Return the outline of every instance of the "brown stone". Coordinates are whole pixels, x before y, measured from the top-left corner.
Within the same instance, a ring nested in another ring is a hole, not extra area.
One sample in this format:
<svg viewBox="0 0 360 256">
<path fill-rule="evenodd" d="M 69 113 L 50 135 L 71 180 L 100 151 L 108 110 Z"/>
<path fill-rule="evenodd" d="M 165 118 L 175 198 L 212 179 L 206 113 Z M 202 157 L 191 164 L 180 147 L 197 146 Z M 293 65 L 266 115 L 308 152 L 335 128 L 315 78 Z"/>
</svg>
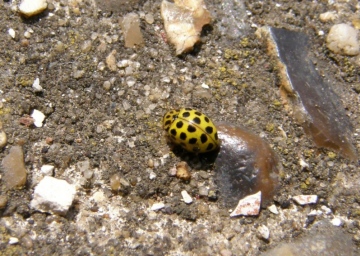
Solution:
<svg viewBox="0 0 360 256">
<path fill-rule="evenodd" d="M 27 173 L 24 162 L 24 157 L 22 149 L 20 146 L 13 146 L 10 150 L 9 154 L 2 160 L 3 178 L 4 185 L 5 185 L 7 189 L 14 189 L 21 188 L 25 185 L 26 181 Z"/>
</svg>

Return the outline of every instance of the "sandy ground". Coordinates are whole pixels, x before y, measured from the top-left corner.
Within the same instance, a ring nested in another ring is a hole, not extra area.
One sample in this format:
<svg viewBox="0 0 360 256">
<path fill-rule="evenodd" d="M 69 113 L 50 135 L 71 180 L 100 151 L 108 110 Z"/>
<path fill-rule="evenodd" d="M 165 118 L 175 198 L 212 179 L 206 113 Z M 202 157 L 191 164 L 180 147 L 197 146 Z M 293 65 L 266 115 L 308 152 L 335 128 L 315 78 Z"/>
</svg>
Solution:
<svg viewBox="0 0 360 256">
<path fill-rule="evenodd" d="M 160 11 L 160 1 L 50 1 L 46 12 L 32 19 L 22 19 L 15 9 L 17 1 L 1 1 L 0 6 L 0 57 L 0 121 L 8 139 L 7 144 L 0 152 L 1 160 L 6 156 L 13 145 L 21 145 L 24 151 L 25 165 L 28 173 L 26 186 L 22 189 L 7 191 L 2 181 L 0 193 L 8 202 L 0 211 L 0 255 L 259 255 L 285 243 L 294 242 L 304 248 L 303 255 L 316 255 L 305 250 L 315 241 L 341 245 L 324 247 L 327 255 L 349 255 L 359 250 L 360 232 L 359 163 L 344 158 L 334 151 L 316 147 L 290 113 L 284 109 L 280 95 L 278 74 L 274 59 L 267 52 L 266 40 L 260 39 L 254 34 L 260 26 L 272 26 L 306 33 L 310 38 L 312 54 L 318 71 L 340 97 L 341 105 L 353 126 L 352 141 L 359 152 L 360 146 L 359 56 L 350 57 L 333 54 L 326 48 L 325 37 L 331 26 L 337 23 L 351 23 L 360 13 L 358 1 L 286 1 L 249 1 L 245 3 L 244 22 L 239 37 L 233 38 L 222 22 L 232 15 L 222 11 L 221 1 L 207 1 L 207 6 L 213 16 L 213 23 L 204 30 L 201 45 L 192 53 L 176 58 L 174 49 L 167 42 Z M 279 190 L 271 204 L 275 205 L 279 213 L 275 214 L 265 207 L 258 217 L 229 218 L 229 208 L 224 207 L 214 177 L 213 166 L 205 164 L 203 158 L 175 149 L 173 153 L 166 141 L 161 125 L 162 117 L 168 110 L 187 106 L 195 108 L 205 113 L 216 122 L 225 122 L 246 127 L 250 131 L 262 137 L 277 154 L 283 167 Z M 44 164 L 55 165 L 53 177 L 66 180 L 78 189 L 72 206 L 64 217 L 36 211 L 30 207 L 35 187 L 44 176 L 40 169 Z M 130 11 L 140 14 L 144 46 L 132 49 L 124 47 L 124 37 L 120 26 L 121 18 Z M 179 161 L 188 161 L 192 176 L 191 181 L 185 182 L 168 174 Z M 35 108 L 46 115 L 43 127 L 27 126 L 21 123 Z M 315 205 L 300 206 L 290 199 L 293 195 L 312 194 L 319 196 Z M 118 66 L 111 70 L 105 59 L 112 52 L 117 63 L 126 60 L 131 61 L 130 68 Z M 120 192 L 111 191 L 110 178 L 117 173 L 123 180 Z M 335 20 L 324 23 L 319 20 L 319 15 L 328 11 L 335 12 Z M 184 204 L 181 195 L 181 190 L 185 190 L 195 199 L 192 204 Z M 205 188 L 218 193 L 216 197 L 199 197 L 199 190 Z M 152 211 L 151 206 L 157 202 L 164 202 L 166 207 L 159 211 Z M 38 77 L 43 90 L 37 93 L 31 86 Z M 263 237 L 263 225 L 271 232 L 268 240 Z M 154 23 L 145 20 L 145 14 L 153 15 Z M 17 32 L 14 39 L 7 33 L 10 28 Z M 301 166 L 302 161 L 307 164 L 306 169 Z M 90 172 L 90 177 L 83 172 Z"/>
</svg>

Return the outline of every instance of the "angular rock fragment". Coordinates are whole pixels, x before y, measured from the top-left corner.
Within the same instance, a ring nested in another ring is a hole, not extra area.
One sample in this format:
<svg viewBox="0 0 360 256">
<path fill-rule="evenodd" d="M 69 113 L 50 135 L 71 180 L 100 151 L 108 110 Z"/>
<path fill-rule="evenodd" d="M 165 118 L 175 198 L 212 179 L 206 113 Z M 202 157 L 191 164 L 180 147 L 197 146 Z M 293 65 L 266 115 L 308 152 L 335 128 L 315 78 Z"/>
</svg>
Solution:
<svg viewBox="0 0 360 256">
<path fill-rule="evenodd" d="M 218 131 L 218 135 L 221 141 L 220 151 L 215 161 L 215 181 L 220 191 L 221 198 L 226 207 L 235 207 L 239 199 L 259 191 L 261 191 L 262 197 L 262 205 L 265 206 L 271 201 L 279 184 L 279 179 L 278 175 L 279 171 L 282 167 L 278 160 L 278 158 L 269 145 L 258 136 L 247 131 L 242 128 L 223 124 L 217 125 Z"/>
<path fill-rule="evenodd" d="M 128 13 L 123 19 L 121 24 L 124 35 L 125 43 L 125 47 L 127 47 L 131 48 L 135 46 L 142 46 L 144 43 L 143 37 L 140 28 L 140 21 L 139 16 L 135 13 Z"/>
<path fill-rule="evenodd" d="M 47 0 L 23 0 L 19 6 L 19 10 L 21 14 L 27 18 L 34 16 L 41 13 L 42 12 L 47 8 Z"/>
<path fill-rule="evenodd" d="M 325 82 L 316 70 L 308 50 L 308 37 L 302 33 L 272 27 L 267 30 L 269 37 L 269 47 L 270 53 L 274 54 L 279 60 L 280 85 L 281 95 L 286 102 L 285 107 L 292 113 L 294 117 L 303 127 L 306 133 L 311 136 L 318 147 L 326 147 L 338 151 L 344 156 L 353 160 L 357 159 L 355 149 L 351 142 L 351 133 L 352 127 L 341 105 L 337 95 L 333 92 L 329 85 Z"/>
<path fill-rule="evenodd" d="M 7 189 L 20 188 L 24 186 L 26 182 L 27 175 L 27 171 L 25 167 L 24 161 L 24 157 L 22 149 L 20 146 L 13 146 L 10 150 L 9 154 L 2 160 L 3 177 L 2 178 L 3 182 Z"/>
<path fill-rule="evenodd" d="M 31 207 L 39 211 L 62 215 L 65 215 L 72 204 L 75 196 L 76 191 L 75 186 L 71 185 L 64 180 L 57 179 L 49 176 L 45 176 L 39 183 L 35 188 L 33 200 L 31 202 Z"/>
<path fill-rule="evenodd" d="M 313 204 L 317 202 L 318 196 L 316 195 L 297 195 L 299 196 L 295 196 L 291 198 L 299 204 L 302 205 Z"/>
<path fill-rule="evenodd" d="M 261 191 L 258 192 L 252 195 L 247 196 L 244 198 L 240 200 L 238 204 L 234 210 L 230 215 L 230 217 L 234 217 L 242 215 L 247 216 L 255 216 L 259 214 L 261 205 Z"/>
<path fill-rule="evenodd" d="M 191 51 L 196 43 L 200 41 L 200 35 L 203 26 L 210 23 L 211 19 L 210 13 L 206 8 L 205 4 L 203 0 L 176 0 L 172 3 L 165 0 L 163 0 L 161 6 L 161 15 L 164 21 L 165 30 L 167 34 L 168 40 L 175 46 L 176 50 L 176 54 L 179 55 L 185 52 Z"/>
</svg>

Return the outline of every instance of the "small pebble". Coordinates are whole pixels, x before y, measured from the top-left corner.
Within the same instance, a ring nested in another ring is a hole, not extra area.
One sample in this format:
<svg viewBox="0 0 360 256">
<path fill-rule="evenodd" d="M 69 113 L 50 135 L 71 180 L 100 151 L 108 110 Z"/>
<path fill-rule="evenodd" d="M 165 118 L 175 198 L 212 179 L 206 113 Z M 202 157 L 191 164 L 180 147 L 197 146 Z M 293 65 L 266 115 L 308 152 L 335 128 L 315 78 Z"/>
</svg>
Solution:
<svg viewBox="0 0 360 256">
<path fill-rule="evenodd" d="M 300 205 L 315 204 L 317 202 L 318 196 L 316 195 L 300 195 L 292 197 L 293 200 Z"/>
<path fill-rule="evenodd" d="M 1 130 L 0 133 L 0 149 L 1 149 L 6 146 L 7 142 L 7 137 L 5 132 Z"/>
<path fill-rule="evenodd" d="M 183 161 L 181 162 L 179 162 L 176 166 L 176 177 L 180 179 L 185 180 L 185 181 L 190 180 L 191 176 L 189 169 L 189 167 L 187 163 Z"/>
<path fill-rule="evenodd" d="M 149 176 L 150 180 L 154 180 L 156 177 L 157 176 L 156 173 L 155 173 L 152 171 L 151 171 Z"/>
<path fill-rule="evenodd" d="M 185 203 L 187 204 L 191 204 L 193 201 L 193 200 L 190 195 L 189 195 L 187 191 L 183 190 L 182 192 L 181 190 L 181 194 Z"/>
<path fill-rule="evenodd" d="M 33 246 L 33 242 L 30 236 L 29 235 L 25 235 L 21 240 L 21 244 L 27 248 L 32 248 Z"/>
<path fill-rule="evenodd" d="M 30 204 L 32 208 L 42 212 L 45 212 L 62 215 L 65 215 L 72 204 L 75 197 L 76 191 L 75 186 L 68 183 L 67 181 L 54 178 L 49 176 L 45 176 L 39 183 L 35 188 L 32 200 Z"/>
<path fill-rule="evenodd" d="M 263 225 L 262 225 L 258 227 L 257 230 L 262 238 L 266 240 L 268 240 L 270 236 L 270 232 L 267 226 Z"/>
<path fill-rule="evenodd" d="M 230 214 L 230 217 L 233 217 L 241 215 L 248 216 L 253 216 L 258 215 L 260 211 L 261 201 L 261 191 L 258 192 L 252 195 L 250 195 L 240 200 L 237 206 L 234 211 Z"/>
<path fill-rule="evenodd" d="M 200 196 L 208 196 L 209 191 L 210 190 L 206 187 L 203 186 L 199 188 L 199 192 L 198 192 Z"/>
<path fill-rule="evenodd" d="M 145 17 L 145 21 L 149 24 L 153 24 L 154 23 L 154 19 L 153 15 L 149 13 L 150 14 L 146 14 Z"/>
<path fill-rule="evenodd" d="M 9 35 L 14 39 L 16 35 L 16 33 L 14 29 L 10 28 L 8 31 Z"/>
<path fill-rule="evenodd" d="M 319 17 L 319 18 L 321 22 L 323 22 L 334 21 L 336 18 L 336 14 L 333 12 L 327 11 L 329 12 L 321 13 Z"/>
<path fill-rule="evenodd" d="M 116 56 L 117 51 L 115 50 L 113 50 L 106 58 L 106 63 L 108 67 L 111 71 L 115 71 L 117 70 L 116 59 L 115 54 Z"/>
<path fill-rule="evenodd" d="M 47 8 L 48 4 L 47 5 L 47 0 L 23 0 L 19 6 L 19 10 L 22 15 L 28 18 L 36 15 L 42 12 Z"/>
<path fill-rule="evenodd" d="M 13 146 L 10 150 L 9 154 L 4 157 L 2 161 L 2 165 L 3 173 L 2 180 L 5 185 L 8 189 L 19 188 L 23 187 L 25 185 L 27 176 L 27 171 L 25 167 L 23 149 L 19 146 Z"/>
<path fill-rule="evenodd" d="M 268 207 L 268 208 L 271 213 L 272 211 L 272 213 L 277 215 L 278 213 L 279 215 L 279 211 L 278 211 L 276 206 L 274 204 Z"/>
<path fill-rule="evenodd" d="M 42 175 L 43 174 L 48 176 L 52 176 L 53 174 L 54 169 L 55 167 L 51 165 L 43 165 L 41 168 Z"/>
<path fill-rule="evenodd" d="M 154 203 L 151 208 L 151 210 L 156 211 L 161 209 L 165 207 L 165 204 L 162 202 L 158 202 L 160 203 Z"/>
<path fill-rule="evenodd" d="M 19 239 L 15 237 L 10 237 L 9 240 L 9 244 L 14 245 L 12 244 L 17 244 L 19 241 Z"/>
<path fill-rule="evenodd" d="M 35 92 L 41 92 L 43 89 L 40 84 L 40 82 L 39 78 L 36 78 L 33 83 L 32 85 L 32 89 L 33 88 Z"/>
<path fill-rule="evenodd" d="M 45 116 L 41 111 L 34 109 L 32 114 L 31 115 L 31 116 L 34 120 L 34 125 L 37 127 L 41 127 L 43 126 L 43 122 L 45 118 Z"/>
<path fill-rule="evenodd" d="M 112 175 L 110 179 L 110 186 L 113 191 L 119 191 L 121 186 L 120 177 L 120 175 L 116 173 L 117 174 Z"/>
<path fill-rule="evenodd" d="M 351 56 L 359 54 L 360 49 L 359 51 L 358 33 L 356 29 L 349 25 L 344 23 L 340 24 L 337 24 L 333 26 L 332 26 L 326 39 L 327 47 L 332 51 L 335 53 L 346 55 L 350 55 Z"/>
<path fill-rule="evenodd" d="M 342 220 L 339 218 L 335 218 L 331 220 L 331 222 L 333 225 L 338 227 L 342 225 Z"/>
<path fill-rule="evenodd" d="M 139 15 L 135 13 L 128 13 L 123 17 L 121 25 L 122 26 L 122 30 L 124 34 L 125 47 L 127 47 L 131 48 L 137 45 L 137 46 L 145 44 L 144 43 L 143 36 L 140 29 L 140 22 Z"/>
</svg>

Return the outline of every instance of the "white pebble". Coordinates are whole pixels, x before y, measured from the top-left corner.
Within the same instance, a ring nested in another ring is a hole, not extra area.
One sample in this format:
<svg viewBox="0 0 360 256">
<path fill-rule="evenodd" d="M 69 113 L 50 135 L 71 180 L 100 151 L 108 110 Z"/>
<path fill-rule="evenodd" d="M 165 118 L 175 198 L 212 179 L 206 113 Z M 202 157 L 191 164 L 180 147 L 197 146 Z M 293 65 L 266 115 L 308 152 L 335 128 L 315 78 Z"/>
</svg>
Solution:
<svg viewBox="0 0 360 256">
<path fill-rule="evenodd" d="M 48 4 L 47 5 L 47 0 L 23 0 L 20 5 L 19 8 L 20 13 L 26 17 L 30 17 L 36 15 L 40 13 L 46 9 Z"/>
<path fill-rule="evenodd" d="M 329 12 L 321 13 L 319 17 L 321 22 L 325 22 L 332 21 L 336 19 L 336 14 L 333 12 L 327 11 Z"/>
<path fill-rule="evenodd" d="M 339 24 L 332 26 L 326 39 L 327 45 L 328 48 L 335 53 L 337 53 L 345 55 L 355 55 L 359 54 L 359 43 L 357 37 L 358 37 L 358 33 L 356 29 L 351 26 L 347 24 L 341 23 L 343 24 Z"/>
<path fill-rule="evenodd" d="M 9 35 L 14 39 L 16 35 L 16 33 L 14 29 L 10 28 L 8 31 Z"/>
<path fill-rule="evenodd" d="M 43 89 L 40 84 L 40 82 L 39 78 L 36 78 L 33 83 L 32 88 L 33 88 L 35 92 L 41 92 Z"/>
<path fill-rule="evenodd" d="M 335 226 L 341 226 L 342 224 L 342 220 L 339 218 L 335 218 L 331 220 L 331 223 Z"/>
<path fill-rule="evenodd" d="M 42 212 L 47 212 L 61 215 L 65 215 L 72 204 L 75 196 L 76 192 L 75 186 L 71 185 L 64 180 L 57 179 L 49 176 L 45 176 L 39 183 L 35 188 L 34 192 L 33 199 L 30 204 L 32 208 Z"/>
<path fill-rule="evenodd" d="M 332 213 L 332 210 L 324 205 L 322 207 L 321 205 L 321 210 L 323 210 L 326 215 L 328 215 Z"/>
<path fill-rule="evenodd" d="M 263 239 L 268 240 L 270 236 L 270 232 L 267 226 L 263 225 L 262 225 L 260 226 L 259 226 L 257 230 Z"/>
<path fill-rule="evenodd" d="M 273 214 L 277 214 L 275 215 L 279 214 L 279 212 L 276 206 L 274 204 L 268 207 L 269 211 L 273 213 Z"/>
<path fill-rule="evenodd" d="M 301 205 L 313 204 L 317 202 L 318 196 L 316 195 L 297 195 L 299 196 L 295 196 L 291 198 L 296 202 Z"/>
<path fill-rule="evenodd" d="M 10 237 L 9 240 L 9 244 L 14 245 L 12 244 L 17 244 L 19 241 L 19 239 L 15 237 Z"/>
<path fill-rule="evenodd" d="M 42 174 L 48 176 L 52 176 L 53 174 L 54 166 L 50 165 L 43 165 L 41 168 L 41 170 Z"/>
<path fill-rule="evenodd" d="M 183 190 L 182 192 L 181 190 L 181 194 L 185 203 L 187 204 L 191 204 L 193 201 L 193 200 L 190 195 L 189 195 L 187 191 Z"/>
<path fill-rule="evenodd" d="M 258 215 L 260 211 L 261 201 L 261 191 L 258 192 L 252 195 L 250 195 L 240 200 L 237 206 L 234 211 L 231 212 L 230 217 L 233 217 L 241 215 L 250 216 Z"/>
<path fill-rule="evenodd" d="M 156 173 L 155 173 L 152 171 L 151 171 L 149 176 L 150 180 L 154 180 L 156 177 L 157 176 Z"/>
<path fill-rule="evenodd" d="M 37 127 L 41 127 L 43 126 L 43 122 L 45 118 L 45 115 L 41 112 L 35 109 L 34 109 L 32 114 L 31 115 L 31 116 L 34 120 L 34 125 Z"/>
<path fill-rule="evenodd" d="M 156 211 L 161 209 L 165 207 L 165 204 L 162 202 L 158 202 L 160 203 L 154 203 L 151 208 L 152 211 Z"/>
</svg>

